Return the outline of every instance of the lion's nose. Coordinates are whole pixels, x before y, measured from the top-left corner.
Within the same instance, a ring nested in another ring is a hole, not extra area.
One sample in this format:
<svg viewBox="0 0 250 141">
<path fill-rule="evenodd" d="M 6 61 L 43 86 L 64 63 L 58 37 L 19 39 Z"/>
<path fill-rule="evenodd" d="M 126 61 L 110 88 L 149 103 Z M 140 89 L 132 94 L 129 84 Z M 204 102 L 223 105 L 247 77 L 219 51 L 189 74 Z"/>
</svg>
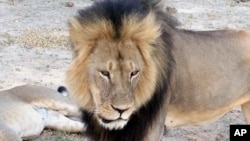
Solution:
<svg viewBox="0 0 250 141">
<path fill-rule="evenodd" d="M 124 108 L 112 105 L 111 105 L 113 109 L 117 111 L 121 114 L 129 109 L 130 108 Z"/>
</svg>

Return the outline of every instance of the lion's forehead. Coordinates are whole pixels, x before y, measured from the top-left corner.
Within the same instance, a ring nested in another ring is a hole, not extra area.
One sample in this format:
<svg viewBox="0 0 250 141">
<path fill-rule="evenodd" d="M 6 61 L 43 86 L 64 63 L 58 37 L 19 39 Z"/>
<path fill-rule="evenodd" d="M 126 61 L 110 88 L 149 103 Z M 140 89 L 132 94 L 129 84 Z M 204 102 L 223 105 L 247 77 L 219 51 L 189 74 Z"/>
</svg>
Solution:
<svg viewBox="0 0 250 141">
<path fill-rule="evenodd" d="M 130 41 L 126 42 L 113 41 L 101 40 L 99 41 L 97 41 L 95 48 L 92 55 L 93 61 L 94 59 L 93 63 L 97 63 L 99 65 L 105 65 L 105 67 L 109 67 L 114 69 L 118 69 L 118 67 L 124 66 L 121 68 L 127 69 L 131 69 L 133 70 L 142 65 L 142 60 L 139 49 L 137 48 L 136 44 Z"/>
</svg>

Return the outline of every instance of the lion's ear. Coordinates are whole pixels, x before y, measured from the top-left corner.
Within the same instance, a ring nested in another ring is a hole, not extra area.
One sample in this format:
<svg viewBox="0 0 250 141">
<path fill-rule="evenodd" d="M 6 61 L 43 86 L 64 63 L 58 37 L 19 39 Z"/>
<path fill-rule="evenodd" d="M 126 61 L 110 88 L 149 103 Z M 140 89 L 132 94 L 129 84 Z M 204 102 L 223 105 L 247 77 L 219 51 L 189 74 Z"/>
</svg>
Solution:
<svg viewBox="0 0 250 141">
<path fill-rule="evenodd" d="M 143 56 L 147 56 L 147 58 L 151 58 L 150 55 L 151 54 L 153 49 L 151 45 L 157 43 L 158 40 L 162 33 L 161 25 L 159 22 L 158 24 L 155 16 L 154 13 L 149 13 L 148 15 L 141 20 L 139 22 L 138 17 L 134 16 L 130 17 L 124 19 L 123 24 L 127 26 L 125 26 L 123 27 L 122 36 L 124 39 L 132 39 L 138 46 L 143 55 Z"/>
<path fill-rule="evenodd" d="M 81 34 L 82 28 L 81 24 L 77 18 L 71 18 L 70 21 L 70 37 L 74 47 L 78 45 L 76 44 L 79 44 L 79 35 Z"/>
<path fill-rule="evenodd" d="M 122 30 L 122 37 L 126 39 L 131 39 L 135 41 L 136 42 L 142 42 L 146 44 L 150 44 L 155 42 L 157 38 L 159 38 L 161 35 L 161 26 L 160 24 L 156 22 L 156 18 L 154 14 L 153 13 L 149 13 L 146 17 L 139 21 L 137 16 L 135 15 L 134 17 L 134 15 L 127 18 L 124 18 L 123 23 L 125 25 Z M 135 22 L 136 21 L 138 22 Z"/>
<path fill-rule="evenodd" d="M 78 46 L 78 44 L 93 44 L 93 42 L 100 38 L 105 39 L 110 39 L 113 37 L 114 33 L 113 27 L 111 23 L 108 21 L 104 19 L 93 20 L 89 19 L 89 21 L 87 16 L 85 19 L 81 19 L 77 17 L 70 19 L 70 35 L 71 39 L 73 42 L 74 46 Z"/>
<path fill-rule="evenodd" d="M 70 18 L 70 29 L 75 30 L 79 30 L 81 27 L 81 25 L 78 19 L 74 17 L 75 18 Z"/>
<path fill-rule="evenodd" d="M 73 51 L 74 49 L 73 57 L 81 57 L 82 60 L 85 60 L 90 53 L 94 46 L 93 45 L 93 40 L 92 40 L 87 36 L 91 36 L 91 34 L 87 34 L 86 28 L 89 26 L 85 27 L 84 23 L 83 25 L 80 20 L 75 17 L 70 19 L 70 37 L 73 44 Z"/>
</svg>

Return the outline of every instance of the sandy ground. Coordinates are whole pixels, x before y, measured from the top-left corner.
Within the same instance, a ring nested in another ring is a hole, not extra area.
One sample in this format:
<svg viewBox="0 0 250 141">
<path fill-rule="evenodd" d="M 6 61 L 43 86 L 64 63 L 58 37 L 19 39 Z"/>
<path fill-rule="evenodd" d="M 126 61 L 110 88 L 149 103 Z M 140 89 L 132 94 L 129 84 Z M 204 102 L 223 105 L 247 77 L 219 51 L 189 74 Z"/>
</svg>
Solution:
<svg viewBox="0 0 250 141">
<path fill-rule="evenodd" d="M 67 0 L 0 0 L 0 90 L 6 89 L 23 84 L 30 84 L 47 86 L 55 89 L 60 85 L 64 85 L 64 74 L 71 59 L 70 45 L 68 37 L 68 18 L 76 14 L 77 9 L 83 8 L 91 4 L 91 0 L 72 0 L 75 6 L 71 7 L 66 6 Z M 179 19 L 182 24 L 180 28 L 199 30 L 226 29 L 232 29 L 241 28 L 250 29 L 250 2 L 237 2 L 237 0 L 189 0 L 185 1 L 181 0 L 164 0 L 165 5 L 171 13 Z M 173 141 L 220 141 L 229 140 L 229 124 L 243 124 L 243 118 L 239 107 L 233 110 L 217 121 L 211 124 L 197 127 L 185 127 L 170 129 L 164 140 Z M 36 141 L 80 141 L 85 140 L 83 137 L 75 134 L 68 134 L 55 131 L 46 130 Z"/>
</svg>

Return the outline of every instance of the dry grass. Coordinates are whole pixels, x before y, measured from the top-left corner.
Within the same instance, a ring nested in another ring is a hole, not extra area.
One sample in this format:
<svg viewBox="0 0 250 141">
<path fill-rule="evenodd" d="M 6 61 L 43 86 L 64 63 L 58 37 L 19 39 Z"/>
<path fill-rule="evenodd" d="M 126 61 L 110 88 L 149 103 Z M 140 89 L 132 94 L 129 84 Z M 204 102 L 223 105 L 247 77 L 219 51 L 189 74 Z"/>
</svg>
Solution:
<svg viewBox="0 0 250 141">
<path fill-rule="evenodd" d="M 38 136 L 40 137 L 32 140 L 27 140 L 30 141 L 87 141 L 87 140 L 84 136 L 84 135 L 79 134 L 67 133 L 58 131 L 48 130 L 44 130 L 41 136 Z"/>
<path fill-rule="evenodd" d="M 7 46 L 13 44 L 15 41 L 13 36 L 8 33 L 0 33 L 0 45 L 3 46 Z"/>
<path fill-rule="evenodd" d="M 51 29 L 44 28 L 40 29 L 32 29 L 24 31 L 25 32 L 19 35 L 15 35 L 15 36 L 8 33 L 0 33 L 0 45 L 6 46 L 14 44 L 18 44 L 19 46 L 38 47 L 69 47 L 71 43 L 70 44 L 69 36 L 67 32 L 68 31 L 63 31 L 59 29 Z"/>
<path fill-rule="evenodd" d="M 15 42 L 23 46 L 36 47 L 61 47 L 61 46 L 65 47 L 69 47 L 70 45 L 69 37 L 66 32 L 59 29 L 51 29 L 43 28 L 41 29 L 34 29 L 28 30 L 23 33 L 15 38 Z"/>
</svg>

